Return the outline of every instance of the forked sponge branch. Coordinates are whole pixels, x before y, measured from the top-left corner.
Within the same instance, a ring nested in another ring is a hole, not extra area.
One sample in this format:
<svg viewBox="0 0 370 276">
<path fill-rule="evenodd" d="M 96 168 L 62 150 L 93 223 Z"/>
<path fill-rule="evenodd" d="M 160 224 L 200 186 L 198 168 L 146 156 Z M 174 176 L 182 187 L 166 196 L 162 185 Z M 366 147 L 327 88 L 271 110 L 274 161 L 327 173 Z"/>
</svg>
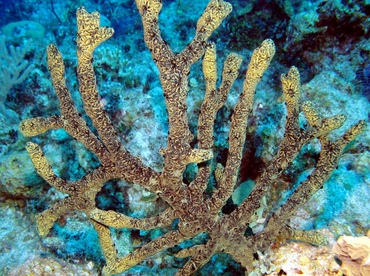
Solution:
<svg viewBox="0 0 370 276">
<path fill-rule="evenodd" d="M 98 157 L 101 165 L 77 181 L 66 181 L 56 175 L 43 153 L 41 146 L 30 141 L 26 147 L 37 171 L 51 186 L 68 195 L 37 216 L 37 227 L 41 236 L 47 235 L 59 217 L 71 211 L 80 211 L 85 213 L 97 231 L 106 261 L 102 274 L 110 275 L 124 271 L 157 253 L 205 232 L 210 236 L 207 242 L 180 251 L 176 257 L 191 257 L 176 275 L 190 275 L 207 263 L 214 254 L 225 252 L 230 254 L 248 270 L 252 269 L 253 254 L 260 250 L 265 250 L 274 242 L 295 239 L 316 244 L 325 244 L 325 238 L 316 232 L 298 231 L 287 226 L 286 222 L 296 208 L 305 202 L 323 185 L 337 165 L 340 155 L 348 144 L 365 129 L 366 123 L 361 120 L 336 141 L 330 141 L 328 134 L 342 125 L 346 118 L 342 115 L 326 118 L 321 117 L 310 102 L 301 102 L 300 76 L 297 68 L 293 67 L 281 77 L 287 112 L 287 118 L 284 137 L 274 158 L 257 179 L 254 190 L 230 215 L 220 212 L 232 194 L 238 177 L 246 135 L 248 117 L 251 113 L 257 86 L 275 54 L 275 44 L 268 38 L 253 52 L 244 80 L 244 84 L 231 118 L 228 153 L 224 165 L 217 164 L 214 154 L 214 128 L 217 112 L 224 104 L 231 88 L 238 75 L 242 60 L 239 55 L 230 54 L 224 62 L 221 84 L 217 86 L 217 61 L 215 44 L 207 40 L 231 11 L 231 4 L 221 0 L 211 0 L 197 23 L 196 33 L 193 39 L 181 53 L 174 53 L 161 36 L 158 19 L 162 5 L 160 0 L 136 0 L 144 28 L 144 39 L 159 70 L 161 83 L 169 118 L 169 129 L 167 145 L 161 152 L 164 157 L 163 171 L 156 172 L 143 164 L 140 159 L 132 155 L 124 148 L 108 115 L 99 102 L 99 95 L 92 60 L 94 49 L 113 35 L 113 29 L 99 26 L 100 17 L 98 12 L 89 13 L 82 7 L 77 10 L 77 48 L 79 89 L 84 105 L 84 109 L 97 131 L 97 135 L 91 130 L 84 119 L 79 115 L 65 82 L 63 59 L 56 45 L 48 46 L 48 64 L 54 87 L 60 103 L 61 114 L 45 118 L 32 118 L 21 122 L 20 129 L 25 136 L 36 136 L 49 130 L 62 128 Z M 266 191 L 274 186 L 304 145 L 316 137 L 321 144 L 322 149 L 319 160 L 310 177 L 301 184 L 287 201 L 275 211 L 269 206 L 270 213 L 266 220 L 264 229 L 245 237 L 245 232 L 252 220 L 254 214 L 261 206 L 262 199 Z M 168 209 L 154 217 L 138 219 L 113 211 L 106 211 L 96 208 L 95 199 L 105 182 L 114 178 L 121 178 L 130 183 L 136 183 L 155 193 L 168 204 Z M 118 256 L 109 228 L 133 228 L 145 230 L 161 227 L 170 227 L 176 218 L 178 222 L 177 227 L 124 256 Z M 197 145 L 192 145 L 193 137 L 189 127 L 186 101 L 188 94 L 188 77 L 191 65 L 202 58 L 205 83 L 205 95 L 198 120 Z M 197 175 L 190 184 L 183 183 L 183 175 L 187 166 L 193 163 L 198 164 Z M 208 198 L 203 195 L 212 174 L 217 182 L 217 188 Z M 299 126 L 298 117 L 302 109 L 310 126 L 303 129 Z"/>
</svg>

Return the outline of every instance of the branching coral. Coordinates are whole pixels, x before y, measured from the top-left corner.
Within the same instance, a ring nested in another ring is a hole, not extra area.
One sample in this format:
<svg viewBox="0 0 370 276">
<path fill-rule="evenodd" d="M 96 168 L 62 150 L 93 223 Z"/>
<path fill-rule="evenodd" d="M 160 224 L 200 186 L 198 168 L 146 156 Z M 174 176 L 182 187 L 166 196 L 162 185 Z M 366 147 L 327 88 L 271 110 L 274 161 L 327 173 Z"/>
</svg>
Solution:
<svg viewBox="0 0 370 276">
<path fill-rule="evenodd" d="M 273 243 L 293 238 L 316 244 L 326 243 L 324 238 L 315 232 L 307 232 L 291 229 L 286 223 L 296 207 L 305 202 L 320 188 L 335 168 L 339 157 L 345 146 L 364 130 L 366 124 L 361 121 L 347 131 L 345 135 L 334 142 L 329 141 L 328 133 L 342 125 L 345 119 L 342 115 L 322 119 L 310 103 L 300 101 L 300 78 L 298 70 L 293 66 L 281 79 L 288 112 L 285 135 L 273 160 L 256 181 L 255 189 L 231 214 L 224 214 L 220 211 L 231 195 L 237 180 L 246 135 L 247 119 L 251 111 L 256 87 L 275 53 L 274 43 L 268 38 L 253 52 L 245 78 L 243 88 L 231 119 L 227 159 L 224 166 L 214 163 L 213 149 L 214 139 L 213 128 L 217 112 L 222 107 L 237 76 L 242 59 L 237 54 L 230 54 L 224 63 L 221 85 L 217 86 L 216 46 L 207 40 L 232 9 L 230 4 L 221 0 L 211 0 L 198 22 L 195 37 L 181 53 L 174 53 L 162 38 L 158 24 L 158 16 L 162 6 L 160 0 L 136 0 L 137 6 L 143 20 L 145 41 L 158 68 L 169 117 L 169 129 L 167 145 L 161 152 L 164 157 L 163 171 L 158 174 L 124 149 L 108 116 L 100 104 L 92 62 L 93 51 L 101 43 L 113 35 L 112 28 L 99 27 L 99 16 L 98 12 L 88 13 L 83 7 L 77 10 L 78 32 L 77 36 L 78 78 L 85 111 L 90 118 L 98 135 L 92 132 L 77 111 L 65 83 L 64 67 L 62 58 L 55 44 L 48 47 L 48 63 L 55 89 L 61 105 L 61 115 L 44 118 L 33 118 L 21 122 L 20 129 L 25 136 L 34 136 L 51 129 L 63 128 L 97 156 L 102 165 L 78 181 L 65 181 L 54 174 L 39 145 L 29 142 L 27 149 L 37 171 L 50 185 L 69 195 L 37 216 L 37 226 L 41 235 L 47 235 L 58 217 L 70 210 L 82 211 L 87 215 L 98 233 L 106 261 L 102 274 L 109 275 L 124 271 L 158 252 L 174 246 L 205 231 L 209 235 L 208 242 L 179 251 L 176 257 L 191 257 L 179 271 L 177 275 L 190 275 L 204 265 L 215 254 L 222 252 L 229 253 L 248 270 L 253 268 L 252 261 L 255 252 L 264 250 Z M 265 192 L 278 181 L 280 175 L 289 165 L 304 145 L 314 138 L 318 138 L 322 146 L 320 157 L 315 169 L 310 176 L 276 212 L 270 212 L 264 229 L 258 233 L 244 236 L 256 210 L 262 205 L 261 200 Z M 99 210 L 95 205 L 95 198 L 105 182 L 113 178 L 121 178 L 140 185 L 155 193 L 168 204 L 168 208 L 155 217 L 137 219 L 112 211 Z M 177 227 L 123 257 L 118 256 L 108 227 L 146 229 L 168 226 L 178 218 Z M 188 76 L 191 65 L 197 61 L 203 56 L 203 69 L 206 85 L 205 96 L 199 117 L 197 133 L 198 144 L 194 147 L 191 143 L 194 139 L 189 127 L 186 102 L 188 91 Z M 197 175 L 190 184 L 183 183 L 183 175 L 188 165 L 193 163 L 198 164 Z M 208 198 L 203 195 L 212 173 L 217 181 L 217 188 Z M 304 130 L 299 127 L 298 120 L 300 108 L 304 112 L 309 124 Z"/>
<path fill-rule="evenodd" d="M 29 63 L 25 58 L 25 56 L 30 47 L 31 40 L 26 41 L 22 48 L 11 45 L 8 50 L 5 43 L 5 36 L 0 36 L 0 56 L 1 60 L 0 67 L 0 115 L 9 117 L 7 118 L 13 121 L 15 120 L 14 115 L 5 108 L 4 103 L 6 99 L 7 95 L 9 91 L 14 85 L 22 83 L 33 69 L 35 67 Z"/>
</svg>

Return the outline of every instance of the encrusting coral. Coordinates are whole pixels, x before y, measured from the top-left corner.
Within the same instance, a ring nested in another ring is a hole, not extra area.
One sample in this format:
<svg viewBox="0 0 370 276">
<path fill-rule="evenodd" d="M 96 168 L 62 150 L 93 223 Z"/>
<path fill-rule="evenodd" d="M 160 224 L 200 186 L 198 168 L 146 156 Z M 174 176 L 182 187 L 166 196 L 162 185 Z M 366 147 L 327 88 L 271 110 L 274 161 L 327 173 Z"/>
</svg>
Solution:
<svg viewBox="0 0 370 276">
<path fill-rule="evenodd" d="M 367 236 L 356 237 L 348 236 L 341 236 L 338 240 L 333 247 L 333 251 L 338 257 L 342 262 L 341 267 L 344 273 L 349 276 L 363 276 L 370 275 L 370 231 L 368 231 Z"/>
<path fill-rule="evenodd" d="M 288 113 L 285 134 L 279 149 L 271 163 L 260 175 L 251 194 L 230 214 L 225 214 L 220 211 L 231 196 L 238 177 L 246 134 L 247 119 L 251 111 L 256 87 L 274 55 L 275 47 L 272 40 L 266 39 L 253 53 L 249 64 L 241 94 L 232 114 L 229 137 L 229 148 L 225 165 L 215 164 L 213 153 L 214 136 L 213 129 L 217 112 L 223 105 L 230 89 L 237 76 L 242 59 L 237 54 L 230 54 L 224 64 L 221 84 L 217 88 L 216 46 L 207 40 L 232 10 L 231 4 L 221 0 L 211 0 L 197 23 L 195 37 L 181 53 L 174 53 L 162 38 L 158 24 L 158 16 L 162 6 L 160 0 L 135 0 L 142 18 L 145 41 L 160 72 L 160 79 L 168 112 L 169 128 L 167 145 L 161 152 L 165 159 L 162 172 L 154 171 L 124 149 L 106 112 L 100 104 L 92 62 L 93 49 L 113 35 L 113 29 L 99 26 L 99 12 L 88 13 L 83 7 L 77 10 L 77 47 L 79 88 L 86 113 L 90 118 L 98 135 L 94 134 L 79 114 L 66 87 L 63 60 L 56 46 L 51 44 L 47 49 L 48 63 L 54 87 L 60 102 L 61 115 L 44 118 L 34 118 L 21 121 L 20 130 L 26 136 L 35 136 L 52 129 L 64 128 L 68 133 L 96 155 L 101 165 L 78 181 L 66 181 L 55 175 L 40 146 L 32 142 L 27 143 L 27 150 L 38 173 L 51 185 L 68 196 L 37 216 L 37 227 L 41 235 L 45 236 L 59 217 L 69 211 L 81 211 L 86 214 L 97 231 L 106 261 L 102 274 L 109 275 L 124 271 L 158 252 L 174 246 L 205 231 L 209 236 L 206 243 L 192 246 L 177 253 L 177 257 L 191 257 L 176 275 L 190 275 L 204 265 L 215 253 L 226 252 L 248 270 L 253 269 L 253 253 L 267 249 L 273 243 L 294 239 L 321 245 L 326 242 L 323 236 L 314 231 L 300 231 L 292 229 L 286 224 L 295 209 L 306 201 L 322 186 L 336 166 L 343 149 L 365 129 L 365 123 L 361 120 L 335 142 L 328 140 L 328 133 L 340 127 L 346 118 L 342 115 L 322 119 L 310 102 L 300 102 L 300 77 L 297 68 L 293 67 L 281 79 Z M 265 227 L 261 232 L 245 235 L 254 213 L 260 207 L 263 194 L 278 181 L 280 175 L 289 165 L 304 145 L 314 138 L 319 138 L 322 148 L 316 167 L 308 178 L 299 186 L 285 203 L 267 217 Z M 105 182 L 114 178 L 120 178 L 132 183 L 136 183 L 155 193 L 168 204 L 168 209 L 154 217 L 138 219 L 111 210 L 107 211 L 98 209 L 95 204 L 95 198 Z M 118 255 L 108 227 L 121 228 L 152 229 L 171 225 L 176 218 L 179 224 L 170 231 L 123 257 Z M 188 76 L 191 65 L 202 58 L 206 89 L 198 123 L 196 147 L 192 146 L 193 136 L 189 129 L 186 100 L 188 92 Z M 197 176 L 188 184 L 183 183 L 183 175 L 188 165 L 194 163 L 198 164 Z M 204 196 L 204 192 L 213 173 L 218 186 L 210 196 Z M 302 130 L 298 123 L 300 108 L 304 113 L 310 126 Z"/>
</svg>

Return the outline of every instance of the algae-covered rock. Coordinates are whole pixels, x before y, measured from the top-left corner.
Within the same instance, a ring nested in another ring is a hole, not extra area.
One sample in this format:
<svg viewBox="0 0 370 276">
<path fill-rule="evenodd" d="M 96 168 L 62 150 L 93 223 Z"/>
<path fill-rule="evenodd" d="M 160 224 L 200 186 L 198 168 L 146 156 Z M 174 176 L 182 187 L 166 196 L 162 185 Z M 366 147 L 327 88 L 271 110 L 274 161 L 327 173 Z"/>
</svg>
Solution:
<svg viewBox="0 0 370 276">
<path fill-rule="evenodd" d="M 33 21 L 23 20 L 24 21 L 12 22 L 10 23 L 1 28 L 1 32 L 4 34 L 8 37 L 12 37 L 12 39 L 19 38 L 19 40 L 28 39 L 32 38 L 33 39 L 37 41 L 41 41 L 44 38 L 45 34 L 45 29 L 42 25 L 38 23 Z"/>
<path fill-rule="evenodd" d="M 26 151 L 10 151 L 9 153 L 1 158 L 0 169 L 0 196 L 8 197 L 29 198 L 35 197 L 41 191 L 42 187 L 42 180 L 35 172 L 31 161 Z"/>
</svg>

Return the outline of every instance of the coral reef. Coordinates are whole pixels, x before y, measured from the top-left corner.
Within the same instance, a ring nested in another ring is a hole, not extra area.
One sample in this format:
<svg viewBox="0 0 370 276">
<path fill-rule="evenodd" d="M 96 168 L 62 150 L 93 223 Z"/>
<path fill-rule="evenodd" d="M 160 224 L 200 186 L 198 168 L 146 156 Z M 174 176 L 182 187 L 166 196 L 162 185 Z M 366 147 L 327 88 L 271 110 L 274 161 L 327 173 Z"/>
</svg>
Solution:
<svg viewBox="0 0 370 276">
<path fill-rule="evenodd" d="M 232 113 L 228 141 L 228 148 L 225 160 L 219 162 L 214 154 L 214 124 L 218 112 L 222 107 L 237 76 L 242 59 L 238 54 L 229 54 L 224 63 L 221 82 L 218 86 L 216 46 L 207 40 L 232 10 L 230 4 L 221 0 L 211 0 L 197 23 L 195 36 L 180 53 L 173 52 L 168 44 L 163 40 L 158 23 L 158 18 L 162 5 L 160 0 L 137 0 L 136 2 L 144 27 L 144 39 L 158 68 L 168 114 L 169 130 L 166 147 L 159 150 L 165 161 L 160 172 L 155 171 L 125 149 L 99 95 L 92 61 L 95 48 L 113 35 L 113 28 L 100 27 L 100 16 L 98 12 L 89 13 L 83 8 L 77 9 L 77 76 L 84 109 L 93 126 L 93 130 L 79 113 L 66 84 L 65 68 L 62 57 L 56 45 L 52 44 L 47 49 L 48 65 L 54 87 L 60 103 L 61 114 L 47 117 L 35 117 L 21 122 L 20 129 L 25 136 L 37 136 L 49 130 L 63 129 L 82 144 L 98 158 L 100 164 L 78 180 L 65 180 L 55 174 L 40 145 L 28 141 L 27 150 L 39 175 L 56 189 L 68 195 L 37 215 L 37 229 L 42 236 L 46 236 L 59 218 L 71 211 L 81 211 L 87 216 L 97 232 L 106 263 L 102 273 L 108 275 L 123 272 L 159 252 L 205 233 L 207 237 L 205 242 L 186 247 L 174 255 L 179 258 L 188 258 L 185 264 L 177 271 L 177 275 L 190 275 L 207 263 L 217 253 L 228 253 L 248 271 L 252 271 L 255 252 L 265 251 L 273 244 L 277 246 L 292 239 L 319 245 L 326 244 L 326 238 L 319 231 L 305 231 L 294 229 L 288 225 L 288 220 L 300 205 L 306 202 L 320 189 L 336 167 L 340 156 L 346 148 L 366 127 L 366 122 L 360 121 L 335 139 L 328 138 L 330 133 L 343 125 L 346 119 L 344 114 L 323 118 L 311 102 L 301 100 L 300 75 L 296 67 L 291 67 L 288 73 L 280 76 L 287 110 L 284 136 L 278 150 L 256 180 L 250 194 L 229 212 L 222 212 L 232 194 L 238 178 L 246 135 L 247 120 L 252 111 L 257 86 L 275 54 L 275 44 L 268 38 L 253 52 L 245 77 L 241 93 Z M 96 197 L 107 181 L 119 178 L 145 187 L 167 204 L 167 208 L 154 217 L 137 218 L 111 210 L 102 210 L 96 206 Z M 281 205 L 275 200 L 265 203 L 263 199 L 267 191 L 277 187 L 283 173 L 307 143 L 316 138 L 321 147 L 317 162 L 309 175 Z M 201 106 L 195 138 L 190 129 L 187 111 L 187 100 L 190 67 L 203 56 L 203 71 L 205 83 L 205 95 Z M 165 233 L 121 257 L 117 252 L 110 228 L 133 228 L 143 230 L 166 228 Z M 262 206 L 265 210 L 261 228 L 254 232 L 250 230 L 256 213 Z M 195 167 L 194 177 L 185 183 L 184 175 L 189 166 Z M 212 178 L 217 185 L 211 193 L 204 193 Z M 302 110 L 305 116 L 305 126 L 300 126 L 299 117 Z"/>
<path fill-rule="evenodd" d="M 26 275 L 54 275 L 67 276 L 71 275 L 92 276 L 96 276 L 99 274 L 93 269 L 95 265 L 91 262 L 85 265 L 74 265 L 60 260 L 56 260 L 49 258 L 39 258 L 27 260 L 24 264 L 17 268 L 12 270 L 8 274 L 9 276 Z"/>
<path fill-rule="evenodd" d="M 306 243 L 288 243 L 277 248 L 270 248 L 264 252 L 258 252 L 258 259 L 253 262 L 254 270 L 247 276 L 264 275 L 276 276 L 283 273 L 286 275 L 335 275 L 339 276 L 343 274 L 338 263 L 336 262 L 331 250 L 331 243 L 333 239 L 333 235 L 329 234 L 327 230 L 325 230 L 321 233 L 328 238 L 330 244 L 325 246 L 312 246 Z"/>
</svg>

